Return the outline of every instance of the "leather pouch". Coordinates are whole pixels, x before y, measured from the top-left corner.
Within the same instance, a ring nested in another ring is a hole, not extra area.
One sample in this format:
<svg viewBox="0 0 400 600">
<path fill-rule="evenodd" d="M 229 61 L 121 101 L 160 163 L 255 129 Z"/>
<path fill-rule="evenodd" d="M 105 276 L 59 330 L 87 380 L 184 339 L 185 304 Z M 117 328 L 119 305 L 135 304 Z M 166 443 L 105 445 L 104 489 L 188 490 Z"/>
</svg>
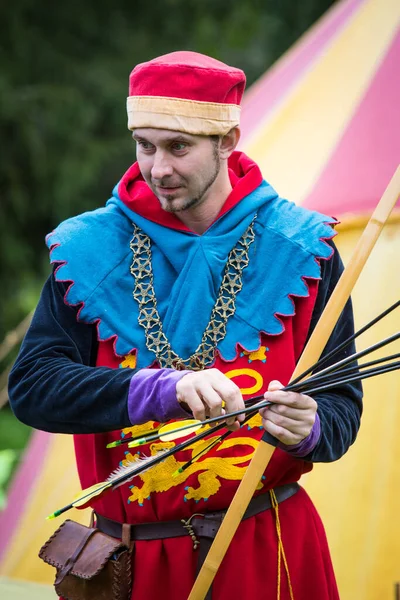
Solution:
<svg viewBox="0 0 400 600">
<path fill-rule="evenodd" d="M 118 539 L 109 536 L 92 527 L 87 527 L 71 520 L 66 520 L 53 534 L 40 550 L 39 557 L 49 564 L 56 568 L 55 590 L 59 596 L 66 600 L 130 600 L 131 590 L 131 552 L 128 546 Z"/>
</svg>

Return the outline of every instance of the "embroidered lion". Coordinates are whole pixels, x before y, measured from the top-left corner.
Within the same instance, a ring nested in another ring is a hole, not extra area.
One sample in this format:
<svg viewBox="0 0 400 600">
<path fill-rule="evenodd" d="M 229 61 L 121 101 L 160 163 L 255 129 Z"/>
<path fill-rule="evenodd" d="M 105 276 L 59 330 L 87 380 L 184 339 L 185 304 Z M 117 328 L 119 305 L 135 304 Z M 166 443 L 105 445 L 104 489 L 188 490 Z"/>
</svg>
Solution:
<svg viewBox="0 0 400 600">
<path fill-rule="evenodd" d="M 192 499 L 198 501 L 202 499 L 206 500 L 217 492 L 221 486 L 220 479 L 233 480 L 241 480 L 244 474 L 246 466 L 250 460 L 258 444 L 257 440 L 250 437 L 236 437 L 225 441 L 218 447 L 217 451 L 233 447 L 244 446 L 250 447 L 251 451 L 245 455 L 228 457 L 206 457 L 192 464 L 182 472 L 177 472 L 185 463 L 179 461 L 172 455 L 139 476 L 142 482 L 140 488 L 137 483 L 131 487 L 131 494 L 128 502 L 137 502 L 142 506 L 145 499 L 149 498 L 152 492 L 161 493 L 184 483 L 189 476 L 198 473 L 198 487 L 185 487 L 186 493 L 183 497 L 185 501 Z M 191 457 L 196 455 L 216 438 L 209 438 L 208 440 L 196 442 L 187 449 L 191 451 Z M 161 450 L 173 448 L 174 442 L 158 442 L 149 446 L 152 457 Z M 128 453 L 122 464 L 128 464 L 136 460 L 135 456 Z M 262 487 L 261 481 L 257 489 Z"/>
</svg>

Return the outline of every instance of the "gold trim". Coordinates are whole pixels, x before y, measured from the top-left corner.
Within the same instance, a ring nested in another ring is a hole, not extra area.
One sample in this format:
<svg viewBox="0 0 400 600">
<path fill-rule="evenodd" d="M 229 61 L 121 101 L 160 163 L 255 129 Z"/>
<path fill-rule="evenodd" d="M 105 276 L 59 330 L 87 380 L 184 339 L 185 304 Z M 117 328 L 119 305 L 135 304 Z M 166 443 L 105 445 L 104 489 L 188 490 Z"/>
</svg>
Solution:
<svg viewBox="0 0 400 600">
<path fill-rule="evenodd" d="M 233 128 L 239 125 L 240 119 L 240 106 L 233 104 L 223 104 L 176 98 L 152 96 L 129 96 L 127 100 L 128 130 L 147 127 L 174 130 L 196 135 L 224 135 Z"/>
</svg>

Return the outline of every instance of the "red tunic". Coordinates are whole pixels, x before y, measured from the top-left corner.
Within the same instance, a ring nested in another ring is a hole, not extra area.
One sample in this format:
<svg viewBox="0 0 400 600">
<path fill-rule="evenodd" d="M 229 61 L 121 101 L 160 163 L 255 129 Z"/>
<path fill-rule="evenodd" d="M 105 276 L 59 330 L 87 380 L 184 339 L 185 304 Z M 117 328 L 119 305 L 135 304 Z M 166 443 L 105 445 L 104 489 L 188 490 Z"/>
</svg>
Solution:
<svg viewBox="0 0 400 600">
<path fill-rule="evenodd" d="M 171 457 L 133 480 L 94 502 L 93 506 L 99 514 L 120 522 L 137 523 L 186 519 L 194 513 L 210 512 L 228 507 L 263 432 L 259 416 L 227 438 L 223 444 L 210 451 L 177 477 L 171 477 L 177 468 L 199 451 L 199 443 Z M 274 511 L 268 510 L 241 523 L 216 576 L 213 586 L 213 598 L 220 600 L 277 600 L 290 600 L 288 579 L 282 564 L 280 578 L 280 597 L 278 593 L 278 540 Z M 333 600 L 339 598 L 322 522 L 307 494 L 302 490 L 279 505 L 279 514 L 284 545 L 294 598 L 298 600 Z M 309 298 L 296 298 L 296 316 L 283 318 L 285 331 L 277 336 L 262 336 L 260 350 L 252 353 L 240 352 L 235 362 L 227 363 L 218 358 L 215 366 L 238 384 L 245 399 L 256 395 L 267 389 L 270 379 L 277 379 L 284 383 L 288 382 L 305 342 L 318 285 L 317 281 L 311 281 Z M 197 555 L 190 536 L 179 538 L 136 542 L 133 558 L 133 581 L 132 600 L 186 600 L 194 583 Z M 74 436 L 78 468 L 83 489 L 105 479 L 120 461 L 131 461 L 136 450 L 126 451 L 122 447 L 106 450 L 107 443 L 120 437 L 147 431 L 158 425 L 152 422 L 118 432 Z M 261 493 L 277 486 L 296 481 L 312 468 L 312 464 L 276 449 L 256 493 Z M 96 365 L 118 367 L 121 361 L 113 354 L 111 343 L 101 342 Z M 140 448 L 140 454 L 153 455 L 158 449 L 172 446 L 175 442 L 157 442 Z M 121 366 L 135 366 L 131 356 Z"/>
</svg>

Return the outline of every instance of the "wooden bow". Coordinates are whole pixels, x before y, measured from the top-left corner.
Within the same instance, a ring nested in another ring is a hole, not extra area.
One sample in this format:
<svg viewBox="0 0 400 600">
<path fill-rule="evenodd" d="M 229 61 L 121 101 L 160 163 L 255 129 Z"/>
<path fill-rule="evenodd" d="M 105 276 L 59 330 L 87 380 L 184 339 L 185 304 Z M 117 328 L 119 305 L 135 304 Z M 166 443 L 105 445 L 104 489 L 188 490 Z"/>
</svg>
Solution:
<svg viewBox="0 0 400 600">
<path fill-rule="evenodd" d="M 318 360 L 348 299 L 353 288 L 378 238 L 400 195 L 400 165 L 396 171 L 371 217 L 353 253 L 347 266 L 343 272 L 307 344 L 292 376 L 291 381 L 299 374 L 305 371 Z M 276 448 L 261 440 L 257 448 L 230 506 L 187 600 L 203 600 L 209 589 L 242 518 L 267 466 Z"/>
</svg>

